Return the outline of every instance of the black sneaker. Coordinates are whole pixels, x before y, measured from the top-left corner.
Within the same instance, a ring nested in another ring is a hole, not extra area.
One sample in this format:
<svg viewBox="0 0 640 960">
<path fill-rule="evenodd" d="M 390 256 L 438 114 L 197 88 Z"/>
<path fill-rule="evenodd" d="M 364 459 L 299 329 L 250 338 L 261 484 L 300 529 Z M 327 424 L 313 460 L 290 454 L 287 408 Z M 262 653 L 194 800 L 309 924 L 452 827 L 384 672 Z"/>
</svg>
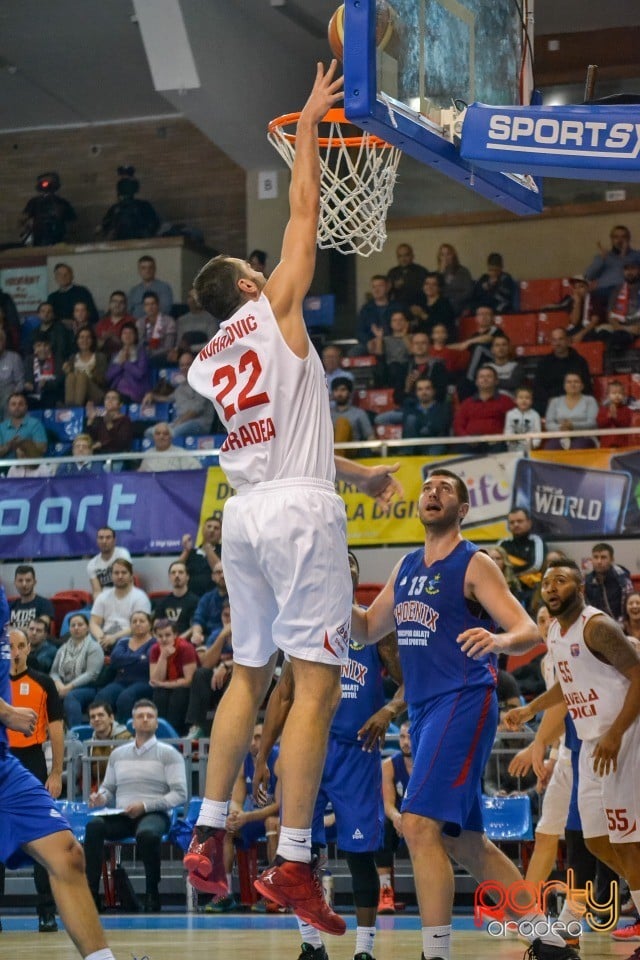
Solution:
<svg viewBox="0 0 640 960">
<path fill-rule="evenodd" d="M 528 960 L 579 960 L 580 956 L 579 950 L 569 945 L 561 947 L 551 944 L 547 944 L 537 937 L 526 951 L 524 957 Z"/>
<path fill-rule="evenodd" d="M 39 916 L 38 929 L 40 933 L 53 933 L 58 931 L 58 926 L 56 920 L 55 915 L 51 913 L 47 913 Z"/>
<path fill-rule="evenodd" d="M 157 913 L 161 912 L 161 902 L 159 894 L 156 892 L 145 893 L 143 908 L 145 913 Z"/>
<path fill-rule="evenodd" d="M 298 960 L 329 960 L 328 955 L 324 946 L 316 947 L 304 941 L 301 946 L 301 951 Z"/>
<path fill-rule="evenodd" d="M 375 960 L 372 955 L 365 951 L 355 954 L 353 960 Z"/>
</svg>

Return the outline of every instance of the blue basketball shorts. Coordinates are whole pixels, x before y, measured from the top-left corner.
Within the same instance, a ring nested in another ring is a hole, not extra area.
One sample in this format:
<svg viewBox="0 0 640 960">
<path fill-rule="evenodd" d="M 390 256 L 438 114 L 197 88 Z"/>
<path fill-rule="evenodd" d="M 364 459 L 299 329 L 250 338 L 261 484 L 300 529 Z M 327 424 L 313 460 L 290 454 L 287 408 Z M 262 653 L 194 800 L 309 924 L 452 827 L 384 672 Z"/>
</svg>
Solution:
<svg viewBox="0 0 640 960">
<path fill-rule="evenodd" d="M 336 818 L 338 848 L 348 852 L 374 852 L 382 845 L 384 816 L 381 780 L 381 758 L 378 750 L 370 753 L 363 751 L 360 744 L 343 742 L 330 738 L 327 755 L 312 824 L 312 842 L 325 844 L 323 816 L 328 803 L 332 805 Z"/>
<path fill-rule="evenodd" d="M 12 870 L 31 861 L 28 855 L 21 849 L 23 845 L 61 831 L 70 830 L 69 824 L 56 808 L 55 801 L 40 782 L 12 755 L 0 753 L 0 861 Z"/>
</svg>

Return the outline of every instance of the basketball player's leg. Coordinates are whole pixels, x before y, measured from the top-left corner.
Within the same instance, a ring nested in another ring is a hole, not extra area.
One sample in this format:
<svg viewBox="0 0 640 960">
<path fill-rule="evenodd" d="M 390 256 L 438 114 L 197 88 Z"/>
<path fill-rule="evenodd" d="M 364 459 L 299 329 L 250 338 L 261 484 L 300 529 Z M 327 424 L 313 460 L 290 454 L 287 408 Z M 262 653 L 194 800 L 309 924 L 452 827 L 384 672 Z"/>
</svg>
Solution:
<svg viewBox="0 0 640 960">
<path fill-rule="evenodd" d="M 534 883 L 545 881 L 552 871 L 557 856 L 558 838 L 563 835 L 568 815 L 571 797 L 573 776 L 570 761 L 562 759 L 557 761 L 543 798 L 542 813 L 536 828 L 534 849 L 526 873 L 525 879 Z"/>
<path fill-rule="evenodd" d="M 55 900 L 66 930 L 83 959 L 98 954 L 101 960 L 108 960 L 112 958 L 86 878 L 83 849 L 69 830 L 53 833 L 24 845 L 24 850 L 48 871 Z"/>
<path fill-rule="evenodd" d="M 453 868 L 442 836 L 443 822 L 404 811 L 402 818 L 402 829 L 410 853 L 422 928 L 433 928 L 449 926 L 451 922 L 454 894 L 454 877 Z"/>
</svg>

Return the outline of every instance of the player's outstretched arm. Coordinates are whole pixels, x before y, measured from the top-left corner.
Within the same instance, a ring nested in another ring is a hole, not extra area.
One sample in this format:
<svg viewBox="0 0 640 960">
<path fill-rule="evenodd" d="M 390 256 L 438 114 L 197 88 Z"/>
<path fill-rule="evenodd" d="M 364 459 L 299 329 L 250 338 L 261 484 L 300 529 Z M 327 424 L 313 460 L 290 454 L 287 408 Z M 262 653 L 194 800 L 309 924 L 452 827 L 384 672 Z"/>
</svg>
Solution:
<svg viewBox="0 0 640 960">
<path fill-rule="evenodd" d="M 352 608 L 351 631 L 352 639 L 357 642 L 369 645 L 377 642 L 395 629 L 394 612 L 394 585 L 400 565 L 402 561 L 398 561 L 382 591 L 367 610 L 355 605 Z"/>
<path fill-rule="evenodd" d="M 372 497 L 382 506 L 386 506 L 395 498 L 402 498 L 404 492 L 401 484 L 393 475 L 399 470 L 400 462 L 370 466 L 335 455 L 334 460 L 338 479 L 354 485 L 361 491 Z"/>
<path fill-rule="evenodd" d="M 546 691 L 524 706 L 515 708 L 507 712 L 503 717 L 503 722 L 508 729 L 516 731 L 520 728 L 522 724 L 531 720 L 536 714 L 564 701 L 563 695 L 559 682 L 557 682 Z"/>
</svg>

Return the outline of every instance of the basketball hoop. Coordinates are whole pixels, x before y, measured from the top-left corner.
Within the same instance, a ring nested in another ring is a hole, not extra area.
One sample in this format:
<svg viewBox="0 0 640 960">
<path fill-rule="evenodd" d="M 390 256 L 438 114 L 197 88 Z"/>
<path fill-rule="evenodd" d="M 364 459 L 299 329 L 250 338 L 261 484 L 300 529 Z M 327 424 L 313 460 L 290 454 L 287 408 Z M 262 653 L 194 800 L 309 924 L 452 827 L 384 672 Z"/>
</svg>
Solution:
<svg viewBox="0 0 640 960">
<path fill-rule="evenodd" d="M 342 109 L 334 108 L 328 112 L 320 124 L 318 142 L 320 148 L 321 180 L 320 214 L 318 228 L 318 246 L 322 249 L 333 248 L 344 254 L 358 253 L 366 257 L 375 252 L 380 252 L 386 240 L 386 215 L 393 198 L 393 192 L 401 151 L 372 134 L 353 128 L 353 133 L 348 129 L 350 125 Z M 268 126 L 268 138 L 291 169 L 295 157 L 296 131 L 300 113 L 295 112 L 274 119 Z"/>
</svg>

